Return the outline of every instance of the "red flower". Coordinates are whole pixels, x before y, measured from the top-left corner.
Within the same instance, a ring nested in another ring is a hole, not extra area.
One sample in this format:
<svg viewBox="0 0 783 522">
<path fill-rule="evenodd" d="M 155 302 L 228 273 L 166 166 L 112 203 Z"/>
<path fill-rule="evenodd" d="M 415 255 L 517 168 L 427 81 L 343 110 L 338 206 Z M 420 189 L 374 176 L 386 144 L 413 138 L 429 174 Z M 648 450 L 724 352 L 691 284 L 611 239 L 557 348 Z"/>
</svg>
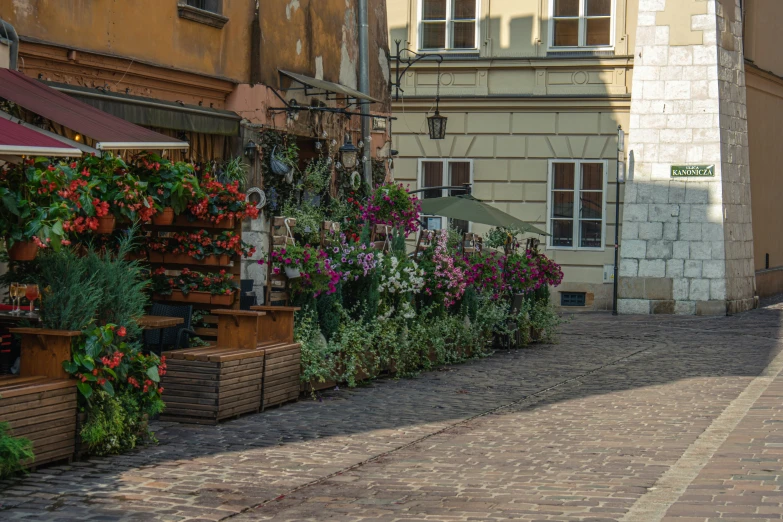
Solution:
<svg viewBox="0 0 783 522">
<path fill-rule="evenodd" d="M 124 326 L 121 326 L 116 332 L 118 336 L 123 337 L 127 334 L 126 329 Z"/>
</svg>

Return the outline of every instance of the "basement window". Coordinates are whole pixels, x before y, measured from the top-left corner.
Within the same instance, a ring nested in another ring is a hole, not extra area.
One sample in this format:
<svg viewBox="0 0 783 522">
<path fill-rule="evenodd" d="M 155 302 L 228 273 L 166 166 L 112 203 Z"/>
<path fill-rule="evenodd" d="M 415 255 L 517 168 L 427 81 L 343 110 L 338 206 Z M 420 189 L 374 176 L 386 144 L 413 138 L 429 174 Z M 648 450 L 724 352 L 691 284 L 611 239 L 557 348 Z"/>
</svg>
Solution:
<svg viewBox="0 0 783 522">
<path fill-rule="evenodd" d="M 561 300 L 561 307 L 582 307 L 586 306 L 586 293 L 582 292 L 560 292 Z"/>
</svg>

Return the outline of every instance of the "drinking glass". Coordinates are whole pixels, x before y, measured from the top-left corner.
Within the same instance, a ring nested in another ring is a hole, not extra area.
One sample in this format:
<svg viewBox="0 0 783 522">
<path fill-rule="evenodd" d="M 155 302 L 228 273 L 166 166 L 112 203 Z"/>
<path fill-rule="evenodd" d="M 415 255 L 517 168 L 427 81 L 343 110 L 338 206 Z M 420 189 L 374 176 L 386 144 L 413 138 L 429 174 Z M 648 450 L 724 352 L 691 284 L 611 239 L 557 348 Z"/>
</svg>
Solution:
<svg viewBox="0 0 783 522">
<path fill-rule="evenodd" d="M 39 298 L 39 290 L 38 285 L 32 284 L 26 286 L 25 296 L 30 302 L 30 311 L 26 314 L 28 317 L 32 317 L 35 315 L 34 310 L 34 304 L 35 300 Z"/>
<path fill-rule="evenodd" d="M 12 302 L 12 307 L 11 314 L 16 315 L 17 313 L 16 304 L 18 285 L 16 282 L 12 282 L 9 287 L 9 296 Z"/>
<path fill-rule="evenodd" d="M 16 314 L 21 316 L 22 312 L 21 305 L 21 298 L 25 295 L 26 289 L 26 284 L 17 283 L 17 289 L 16 293 L 17 297 Z"/>
</svg>

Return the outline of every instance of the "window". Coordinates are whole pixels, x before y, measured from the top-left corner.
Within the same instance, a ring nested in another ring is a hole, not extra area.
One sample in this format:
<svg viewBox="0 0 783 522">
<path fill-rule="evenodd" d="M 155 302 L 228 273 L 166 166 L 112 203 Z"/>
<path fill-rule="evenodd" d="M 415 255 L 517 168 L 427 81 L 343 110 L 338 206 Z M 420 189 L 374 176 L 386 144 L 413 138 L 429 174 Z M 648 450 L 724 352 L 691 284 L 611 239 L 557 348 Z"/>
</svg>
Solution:
<svg viewBox="0 0 783 522">
<path fill-rule="evenodd" d="M 582 307 L 586 306 L 586 293 L 578 292 L 560 292 L 561 298 L 561 307 Z"/>
<path fill-rule="evenodd" d="M 218 14 L 222 13 L 221 12 L 221 0 L 187 0 L 187 5 L 206 11 Z"/>
<path fill-rule="evenodd" d="M 472 160 L 420 160 L 419 171 L 419 187 L 423 189 L 428 187 L 459 186 L 472 183 L 473 171 Z M 453 190 L 441 189 L 431 189 L 420 194 L 423 199 L 453 196 L 466 193 L 465 190 L 457 189 Z M 422 216 L 426 229 L 433 230 L 441 230 L 446 224 L 448 219 L 441 216 Z M 464 220 L 454 219 L 449 219 L 447 224 L 464 232 L 470 231 L 470 223 Z"/>
<path fill-rule="evenodd" d="M 420 0 L 420 49 L 445 50 L 472 50 L 477 49 L 478 33 L 478 6 L 479 0 Z"/>
<path fill-rule="evenodd" d="M 594 160 L 574 161 L 559 161 L 550 161 L 548 211 L 549 247 L 569 249 L 604 249 L 605 225 L 604 221 L 607 162 Z"/>
<path fill-rule="evenodd" d="M 612 16 L 614 0 L 553 0 L 553 6 L 550 21 L 551 47 L 582 47 L 601 48 L 612 47 Z"/>
</svg>

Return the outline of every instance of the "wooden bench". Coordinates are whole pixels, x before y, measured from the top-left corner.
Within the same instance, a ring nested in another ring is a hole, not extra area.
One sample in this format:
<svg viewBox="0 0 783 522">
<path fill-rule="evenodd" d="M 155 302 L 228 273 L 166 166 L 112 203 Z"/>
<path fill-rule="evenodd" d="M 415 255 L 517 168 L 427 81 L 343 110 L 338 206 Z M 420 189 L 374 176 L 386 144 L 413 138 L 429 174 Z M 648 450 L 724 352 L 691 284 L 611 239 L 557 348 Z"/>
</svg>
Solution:
<svg viewBox="0 0 783 522">
<path fill-rule="evenodd" d="M 35 455 L 34 461 L 23 464 L 34 467 L 47 463 L 72 458 L 75 450 L 77 409 L 77 396 L 76 379 L 53 379 L 43 376 L 20 377 L 16 376 L 2 376 L 0 380 L 0 421 L 9 422 L 12 436 L 25 437 L 31 441 Z"/>
</svg>

